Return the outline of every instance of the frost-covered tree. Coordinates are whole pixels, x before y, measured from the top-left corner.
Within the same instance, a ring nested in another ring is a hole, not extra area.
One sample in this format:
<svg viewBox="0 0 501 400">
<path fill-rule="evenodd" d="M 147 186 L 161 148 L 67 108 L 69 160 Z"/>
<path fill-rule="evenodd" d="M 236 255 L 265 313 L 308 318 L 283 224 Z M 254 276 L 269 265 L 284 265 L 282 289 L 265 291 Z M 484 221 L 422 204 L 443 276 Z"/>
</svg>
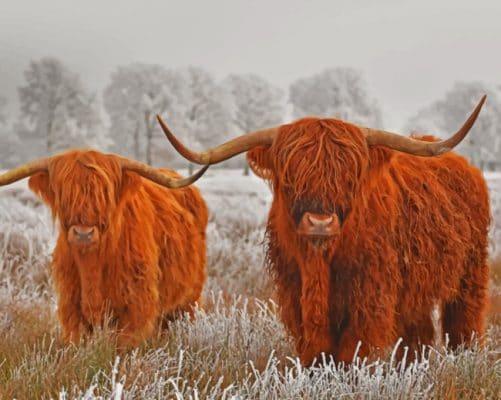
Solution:
<svg viewBox="0 0 501 400">
<path fill-rule="evenodd" d="M 252 74 L 231 74 L 222 83 L 223 88 L 229 97 L 231 106 L 231 115 L 232 123 L 243 133 L 281 124 L 285 114 L 285 104 L 283 100 L 284 93 L 281 89 L 276 87 L 258 75 Z M 248 175 L 248 166 L 245 162 L 245 174 Z"/>
<path fill-rule="evenodd" d="M 18 158 L 15 150 L 18 143 L 18 138 L 16 134 L 12 131 L 8 125 L 7 120 L 6 110 L 7 101 L 2 97 L 0 97 L 0 168 L 4 168 L 12 166 L 15 162 L 19 161 L 19 156 Z"/>
<path fill-rule="evenodd" d="M 0 97 L 0 168 L 9 168 L 27 161 L 26 157 L 29 157 L 25 150 L 26 147 L 20 140 L 18 132 L 16 128 L 16 124 L 11 123 L 6 113 L 6 108 L 7 102 L 4 98 Z"/>
<path fill-rule="evenodd" d="M 192 67 L 176 70 L 170 70 L 161 66 L 135 63 L 128 66 L 119 67 L 111 76 L 111 81 L 104 91 L 104 103 L 111 120 L 112 137 L 116 140 L 116 151 L 152 164 L 157 158 L 162 165 L 166 160 L 177 156 L 167 142 L 156 121 L 156 114 L 162 115 L 172 130 L 189 146 L 208 147 L 221 140 L 221 134 L 227 133 L 227 124 L 229 120 L 229 112 L 223 91 L 210 74 L 200 68 Z"/>
<path fill-rule="evenodd" d="M 223 87 L 230 95 L 233 107 L 231 116 L 234 124 L 243 132 L 251 131 L 280 124 L 283 120 L 285 109 L 285 105 L 283 99 L 283 91 L 270 83 L 261 77 L 253 74 L 245 74 L 241 75 L 233 74 L 227 77 L 223 82 Z"/>
<path fill-rule="evenodd" d="M 26 153 L 20 150 L 24 144 L 20 140 L 18 135 L 13 131 L 4 125 L 5 126 L 0 126 L 0 168 L 8 168 L 29 161 L 26 157 Z"/>
<path fill-rule="evenodd" d="M 167 116 L 173 130 L 191 147 L 206 148 L 217 144 L 226 139 L 230 131 L 229 126 L 230 114 L 228 98 L 221 87 L 208 72 L 201 68 L 195 67 L 189 67 L 177 71 L 180 86 L 180 90 L 175 114 L 171 117 Z M 190 173 L 193 165 L 189 164 Z"/>
<path fill-rule="evenodd" d="M 174 123 L 180 127 L 183 126 L 192 137 L 192 142 L 197 143 L 205 147 L 214 145 L 220 141 L 222 137 L 228 134 L 226 130 L 230 116 L 229 105 L 221 86 L 217 84 L 213 77 L 204 69 L 196 67 L 189 67 L 179 71 L 182 87 L 179 120 Z"/>
<path fill-rule="evenodd" d="M 480 167 L 495 166 L 501 159 L 501 97 L 499 92 L 484 83 L 478 82 L 457 82 L 442 98 L 421 109 L 418 113 L 409 119 L 404 129 L 405 131 L 420 134 L 428 133 L 440 137 L 445 137 L 457 131 L 466 118 L 471 112 L 483 94 L 487 94 L 487 101 L 470 133 L 457 148 L 458 152 L 465 155 L 476 165 Z"/>
<path fill-rule="evenodd" d="M 104 150 L 110 143 L 102 124 L 98 106 L 94 97 L 83 86 L 78 76 L 72 72 L 58 59 L 46 57 L 40 60 L 31 62 L 28 69 L 24 72 L 25 84 L 18 89 L 21 111 L 19 123 L 23 145 L 30 146 L 31 156 L 50 154 L 67 148 L 87 146 L 97 147 Z"/>
<path fill-rule="evenodd" d="M 115 147 L 116 151 L 139 160 L 143 160 L 150 164 L 152 163 L 155 148 L 154 141 L 156 137 L 160 138 L 162 135 L 155 118 L 157 114 L 175 115 L 178 104 L 180 82 L 177 74 L 159 65 L 154 65 L 139 63 L 135 63 L 130 65 L 118 67 L 111 75 L 111 81 L 104 91 L 104 106 L 110 117 L 111 123 L 111 134 L 115 141 Z"/>
<path fill-rule="evenodd" d="M 369 96 L 367 85 L 360 71 L 350 68 L 337 67 L 325 70 L 309 77 L 300 79 L 290 85 L 289 99 L 293 106 L 293 113 L 296 118 L 308 116 L 316 116 L 333 117 L 371 127 L 380 127 L 382 123 L 382 114 L 377 101 Z"/>
</svg>

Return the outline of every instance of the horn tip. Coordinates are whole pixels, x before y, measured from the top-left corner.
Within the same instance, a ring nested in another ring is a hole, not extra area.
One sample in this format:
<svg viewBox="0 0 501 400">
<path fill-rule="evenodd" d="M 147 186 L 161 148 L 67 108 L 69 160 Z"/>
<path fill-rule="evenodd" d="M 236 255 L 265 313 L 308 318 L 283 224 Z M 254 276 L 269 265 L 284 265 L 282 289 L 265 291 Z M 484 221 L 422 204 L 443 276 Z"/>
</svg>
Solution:
<svg viewBox="0 0 501 400">
<path fill-rule="evenodd" d="M 167 125 L 159 114 L 158 115 L 157 113 L 156 118 L 160 126 L 164 132 L 168 135 L 169 135 L 170 131 Z"/>
</svg>

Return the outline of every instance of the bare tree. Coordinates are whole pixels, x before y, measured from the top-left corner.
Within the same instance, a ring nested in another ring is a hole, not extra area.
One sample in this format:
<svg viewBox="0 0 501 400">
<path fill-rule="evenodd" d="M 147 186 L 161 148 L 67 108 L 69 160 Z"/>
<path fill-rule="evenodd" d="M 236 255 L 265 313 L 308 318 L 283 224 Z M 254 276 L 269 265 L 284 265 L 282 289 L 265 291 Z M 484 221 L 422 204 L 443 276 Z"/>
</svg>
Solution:
<svg viewBox="0 0 501 400">
<path fill-rule="evenodd" d="M 369 96 L 366 82 L 360 72 L 354 69 L 337 67 L 325 70 L 312 76 L 300 79 L 290 85 L 289 99 L 293 106 L 293 113 L 296 118 L 307 116 L 317 116 L 334 117 L 372 127 L 382 126 L 382 114 L 377 102 Z"/>
<path fill-rule="evenodd" d="M 253 74 L 241 74 L 243 75 L 231 74 L 223 82 L 222 86 L 230 97 L 231 103 L 231 115 L 233 124 L 243 133 L 267 127 L 278 125 L 283 121 L 285 110 L 284 94 L 282 90 L 274 86 L 260 76 Z M 244 174 L 248 176 L 249 170 L 248 165 L 245 161 Z"/>
<path fill-rule="evenodd" d="M 471 111 L 483 94 L 487 94 L 487 101 L 478 119 L 469 134 L 457 148 L 457 151 L 467 156 L 472 163 L 482 168 L 489 166 L 493 169 L 501 158 L 501 139 L 499 133 L 501 122 L 501 95 L 495 88 L 480 82 L 457 82 L 445 95 L 443 99 L 434 101 L 409 119 L 404 129 L 409 132 L 421 134 L 430 134 L 440 137 L 444 137 L 457 130 L 458 126 Z"/>
</svg>

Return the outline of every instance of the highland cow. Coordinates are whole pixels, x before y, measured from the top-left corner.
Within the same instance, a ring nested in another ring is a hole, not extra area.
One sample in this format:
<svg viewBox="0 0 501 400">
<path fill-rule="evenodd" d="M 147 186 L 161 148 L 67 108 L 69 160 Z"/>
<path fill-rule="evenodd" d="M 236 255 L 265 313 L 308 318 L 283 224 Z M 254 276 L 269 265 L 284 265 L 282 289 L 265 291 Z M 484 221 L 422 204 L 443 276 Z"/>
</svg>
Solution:
<svg viewBox="0 0 501 400">
<path fill-rule="evenodd" d="M 274 195 L 267 223 L 267 262 L 276 286 L 282 321 L 294 339 L 299 356 L 306 365 L 323 354 L 332 355 L 337 362 L 351 362 L 358 347 L 358 356 L 380 356 L 401 337 L 413 354 L 423 345 L 433 344 L 434 328 L 431 313 L 435 303 L 440 303 L 443 329 L 453 347 L 468 343 L 474 333 L 482 337 L 488 293 L 487 237 L 490 218 L 487 187 L 481 172 L 460 155 L 448 152 L 464 138 L 475 121 L 485 100 L 485 95 L 462 128 L 449 139 L 440 141 L 430 137 L 410 138 L 392 133 L 358 126 L 336 119 L 305 118 L 293 123 L 246 134 L 205 152 L 197 153 L 187 148 L 175 138 L 166 125 L 158 118 L 169 140 L 183 156 L 194 162 L 210 165 L 247 151 L 247 158 L 254 172 L 271 183 Z"/>
<path fill-rule="evenodd" d="M 65 342 L 77 343 L 96 326 L 100 326 L 108 314 L 118 330 L 118 346 L 126 348 L 137 345 L 151 335 L 158 323 L 183 311 L 189 311 L 199 301 L 206 276 L 206 258 L 205 231 L 208 219 L 207 208 L 198 190 L 194 187 L 172 190 L 168 188 L 181 188 L 192 183 L 202 175 L 206 167 L 191 177 L 183 179 L 173 171 L 161 170 L 118 156 L 90 150 L 74 150 L 23 165 L 0 176 L 0 187 L 29 176 L 29 187 L 52 209 L 53 217 L 59 222 L 59 235 L 53 255 L 52 273 L 58 297 L 58 314 Z"/>
</svg>

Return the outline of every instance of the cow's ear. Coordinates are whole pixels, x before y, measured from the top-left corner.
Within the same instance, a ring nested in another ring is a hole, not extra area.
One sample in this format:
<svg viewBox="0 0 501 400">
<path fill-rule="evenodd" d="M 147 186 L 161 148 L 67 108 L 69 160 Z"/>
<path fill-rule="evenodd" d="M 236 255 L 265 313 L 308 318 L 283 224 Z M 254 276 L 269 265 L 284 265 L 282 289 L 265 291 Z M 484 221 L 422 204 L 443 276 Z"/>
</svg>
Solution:
<svg viewBox="0 0 501 400">
<path fill-rule="evenodd" d="M 52 208 L 54 208 L 55 201 L 54 197 L 54 193 L 50 185 L 49 171 L 42 171 L 44 172 L 39 172 L 31 176 L 28 183 L 30 189 L 35 193 L 46 203 Z"/>
<path fill-rule="evenodd" d="M 255 174 L 260 177 L 267 180 L 272 180 L 273 176 L 273 163 L 272 165 L 269 149 L 269 147 L 263 146 L 257 146 L 251 150 L 246 153 L 246 157 L 250 167 Z"/>
</svg>

